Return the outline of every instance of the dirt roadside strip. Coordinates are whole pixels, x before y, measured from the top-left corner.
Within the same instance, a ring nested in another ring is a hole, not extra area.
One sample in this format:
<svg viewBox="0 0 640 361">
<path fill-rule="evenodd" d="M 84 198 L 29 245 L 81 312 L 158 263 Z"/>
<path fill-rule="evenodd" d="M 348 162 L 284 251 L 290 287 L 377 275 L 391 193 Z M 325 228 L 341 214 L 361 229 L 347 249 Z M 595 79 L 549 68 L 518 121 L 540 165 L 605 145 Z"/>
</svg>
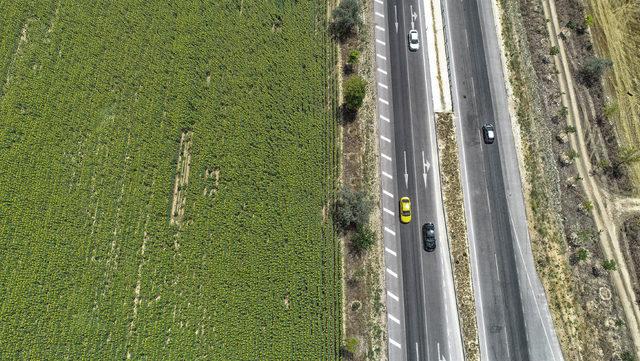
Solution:
<svg viewBox="0 0 640 361">
<path fill-rule="evenodd" d="M 559 55 L 553 57 L 558 73 L 558 77 L 562 94 L 561 98 L 562 104 L 568 108 L 568 123 L 576 128 L 576 132 L 570 136 L 570 144 L 581 156 L 576 159 L 576 167 L 582 179 L 580 184 L 594 206 L 591 211 L 594 220 L 599 230 L 599 237 L 603 252 L 607 259 L 614 259 L 619 270 L 610 274 L 617 292 L 620 297 L 628 327 L 633 339 L 635 353 L 640 354 L 640 311 L 637 306 L 627 266 L 618 239 L 618 230 L 612 214 L 615 207 L 610 201 L 591 175 L 593 171 L 584 136 L 585 128 L 576 97 L 574 86 L 573 77 L 570 70 L 564 45 L 559 39 L 560 28 L 555 8 L 555 0 L 542 1 L 545 17 L 552 20 L 546 23 L 552 45 L 558 46 Z"/>
</svg>

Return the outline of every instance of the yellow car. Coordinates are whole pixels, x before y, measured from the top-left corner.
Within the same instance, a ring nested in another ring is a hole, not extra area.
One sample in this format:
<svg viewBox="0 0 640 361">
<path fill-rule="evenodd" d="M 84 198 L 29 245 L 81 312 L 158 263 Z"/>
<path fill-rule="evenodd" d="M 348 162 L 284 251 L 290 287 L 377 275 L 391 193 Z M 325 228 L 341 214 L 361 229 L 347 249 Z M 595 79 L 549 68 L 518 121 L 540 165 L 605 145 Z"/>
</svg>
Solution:
<svg viewBox="0 0 640 361">
<path fill-rule="evenodd" d="M 411 220 L 411 202 L 409 197 L 402 197 L 400 200 L 400 219 L 402 223 L 409 223 Z"/>
</svg>

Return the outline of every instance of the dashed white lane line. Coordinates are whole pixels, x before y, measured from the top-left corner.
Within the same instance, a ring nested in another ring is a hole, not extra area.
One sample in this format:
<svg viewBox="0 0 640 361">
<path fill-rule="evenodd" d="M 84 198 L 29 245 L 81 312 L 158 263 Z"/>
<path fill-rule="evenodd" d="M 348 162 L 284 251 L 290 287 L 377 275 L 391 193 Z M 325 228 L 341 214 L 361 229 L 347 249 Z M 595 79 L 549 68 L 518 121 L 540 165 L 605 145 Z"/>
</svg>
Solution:
<svg viewBox="0 0 640 361">
<path fill-rule="evenodd" d="M 378 71 L 383 74 L 386 75 L 388 74 L 386 70 L 379 68 L 377 68 L 377 72 Z"/>
<path fill-rule="evenodd" d="M 383 194 L 391 198 L 394 198 L 393 194 L 385 190 L 383 190 Z"/>
<path fill-rule="evenodd" d="M 387 291 L 387 295 L 393 299 L 398 302 L 399 301 L 399 297 L 390 291 Z"/>
<path fill-rule="evenodd" d="M 382 115 L 380 115 L 380 118 L 385 121 L 388 122 L 390 122 L 390 119 Z"/>
<path fill-rule="evenodd" d="M 389 248 L 387 247 L 385 247 L 385 251 L 395 257 L 396 255 L 397 257 L 397 253 Z"/>
<path fill-rule="evenodd" d="M 388 86 L 385 84 L 378 82 L 378 86 L 382 87 L 380 88 L 388 89 Z M 384 56 L 377 54 L 381 57 L 382 57 Z"/>
<path fill-rule="evenodd" d="M 388 143 L 392 142 L 391 141 L 390 139 L 382 135 L 380 136 L 382 140 Z"/>
<path fill-rule="evenodd" d="M 397 273 L 396 273 L 390 269 L 388 268 L 386 268 L 386 272 L 392 276 L 392 277 L 397 278 L 398 278 L 398 277 Z"/>
<path fill-rule="evenodd" d="M 398 324 L 400 324 L 400 320 L 392 315 L 390 314 L 388 314 L 388 318 L 392 321 Z"/>
<path fill-rule="evenodd" d="M 392 210 L 386 209 L 388 208 L 383 207 L 383 211 L 386 213 L 392 215 L 390 216 L 394 216 L 395 214 Z"/>
<path fill-rule="evenodd" d="M 386 105 L 389 105 L 389 103 L 386 99 L 380 98 L 379 97 L 380 102 L 381 102 Z"/>
<path fill-rule="evenodd" d="M 402 348 L 400 343 L 399 343 L 391 338 L 389 338 L 389 340 L 390 344 L 391 344 L 396 347 L 400 349 Z"/>
<path fill-rule="evenodd" d="M 393 176 L 390 174 L 384 171 L 382 171 L 382 175 L 390 179 L 393 179 Z"/>
<path fill-rule="evenodd" d="M 385 46 L 386 44 L 385 42 L 379 39 L 376 39 L 376 43 L 381 44 L 379 45 Z"/>
<path fill-rule="evenodd" d="M 378 30 L 385 32 L 386 30 L 384 27 L 377 25 L 374 27 Z M 379 0 L 375 0 L 377 1 Z"/>
<path fill-rule="evenodd" d="M 387 155 L 383 153 L 381 153 L 381 156 L 385 159 L 389 161 L 392 161 L 392 158 Z"/>
<path fill-rule="evenodd" d="M 394 231 L 391 229 L 385 226 L 384 229 L 385 231 L 393 236 L 397 235 L 396 234 L 395 231 Z"/>
</svg>

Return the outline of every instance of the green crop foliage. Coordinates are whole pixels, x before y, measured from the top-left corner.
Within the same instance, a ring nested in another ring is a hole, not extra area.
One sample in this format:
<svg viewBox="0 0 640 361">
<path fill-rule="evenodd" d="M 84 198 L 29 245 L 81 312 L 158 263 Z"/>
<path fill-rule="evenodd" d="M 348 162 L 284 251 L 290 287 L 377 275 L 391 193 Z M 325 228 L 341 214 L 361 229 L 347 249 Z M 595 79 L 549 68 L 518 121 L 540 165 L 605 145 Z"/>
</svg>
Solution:
<svg viewBox="0 0 640 361">
<path fill-rule="evenodd" d="M 335 146 L 337 102 L 334 76 L 335 48 L 329 33 L 325 0 L 276 1 L 272 0 L 145 1 L 133 0 L 7 0 L 0 5 L 0 306 L 0 359 L 63 360 L 199 360 L 338 360 L 341 341 L 340 253 L 328 205 L 333 204 L 338 154 Z M 169 222 L 181 133 L 188 129 L 192 135 L 189 183 L 179 188 L 185 193 L 184 224 L 177 226 Z M 215 193 L 206 192 L 215 182 L 205 174 L 214 169 L 219 173 Z"/>
</svg>

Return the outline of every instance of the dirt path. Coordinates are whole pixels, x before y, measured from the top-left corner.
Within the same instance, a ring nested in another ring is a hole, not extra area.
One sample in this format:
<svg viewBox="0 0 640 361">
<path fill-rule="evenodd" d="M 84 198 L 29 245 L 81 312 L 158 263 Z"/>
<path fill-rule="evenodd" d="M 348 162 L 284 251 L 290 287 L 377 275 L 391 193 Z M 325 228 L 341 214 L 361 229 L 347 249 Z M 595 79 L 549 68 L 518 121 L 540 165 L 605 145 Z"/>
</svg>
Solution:
<svg viewBox="0 0 640 361">
<path fill-rule="evenodd" d="M 618 197 L 614 198 L 614 202 L 616 214 L 616 219 L 621 222 L 627 219 L 631 216 L 640 214 L 640 198 L 628 198 Z"/>
<path fill-rule="evenodd" d="M 544 0 L 543 5 L 545 16 L 552 21 L 547 23 L 548 30 L 551 35 L 551 43 L 560 49 L 559 55 L 554 57 L 555 65 L 559 72 L 558 76 L 562 94 L 562 103 L 569 110 L 568 123 L 574 126 L 577 131 L 570 136 L 570 145 L 581 155 L 576 160 L 576 166 L 582 180 L 580 183 L 593 206 L 591 213 L 598 229 L 601 247 L 606 259 L 614 259 L 618 267 L 618 271 L 609 273 L 621 301 L 629 330 L 632 336 L 636 355 L 640 352 L 640 311 L 637 306 L 629 272 L 618 239 L 618 223 L 615 215 L 616 206 L 600 187 L 592 175 L 593 171 L 584 135 L 588 126 L 581 117 L 573 80 L 563 42 L 559 41 L 560 28 L 554 0 Z"/>
</svg>

